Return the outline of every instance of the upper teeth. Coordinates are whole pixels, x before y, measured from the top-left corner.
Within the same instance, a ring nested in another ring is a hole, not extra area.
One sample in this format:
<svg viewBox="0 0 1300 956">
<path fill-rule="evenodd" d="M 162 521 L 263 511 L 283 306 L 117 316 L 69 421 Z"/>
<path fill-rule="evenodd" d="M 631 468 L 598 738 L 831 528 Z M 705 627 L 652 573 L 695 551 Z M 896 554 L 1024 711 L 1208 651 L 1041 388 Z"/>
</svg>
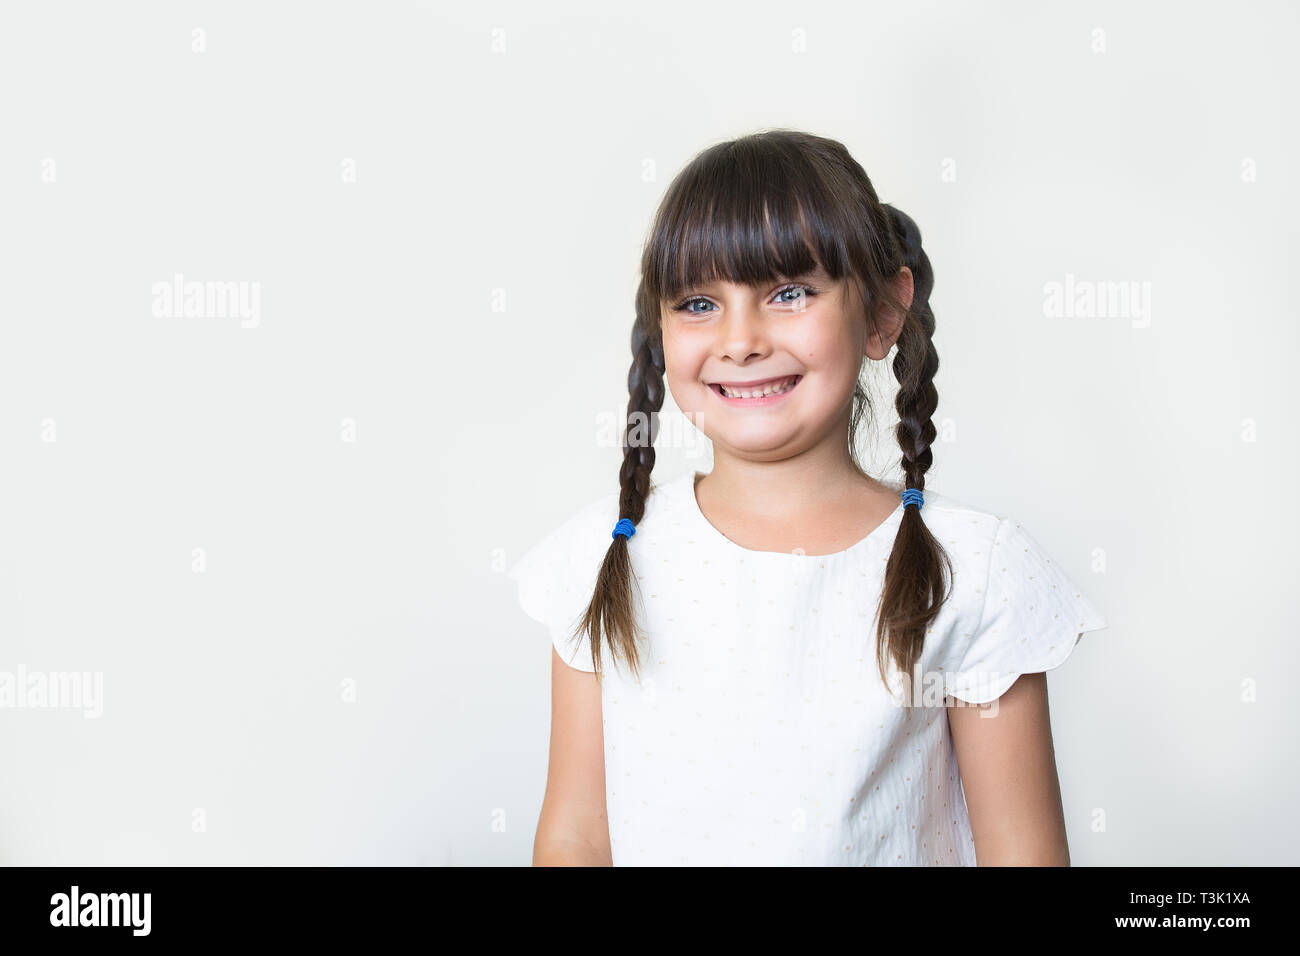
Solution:
<svg viewBox="0 0 1300 956">
<path fill-rule="evenodd" d="M 788 378 L 776 381 L 759 387 L 746 389 L 738 389 L 730 388 L 724 385 L 719 386 L 725 396 L 736 398 L 756 398 L 787 391 L 796 383 L 797 375 Z"/>
</svg>

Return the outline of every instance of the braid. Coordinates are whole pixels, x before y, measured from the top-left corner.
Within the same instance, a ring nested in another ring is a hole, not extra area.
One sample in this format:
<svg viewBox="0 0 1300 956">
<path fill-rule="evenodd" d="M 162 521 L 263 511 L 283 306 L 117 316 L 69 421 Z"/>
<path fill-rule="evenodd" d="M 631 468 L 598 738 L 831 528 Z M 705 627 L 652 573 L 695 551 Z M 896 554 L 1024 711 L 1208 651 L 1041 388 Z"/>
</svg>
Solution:
<svg viewBox="0 0 1300 956">
<path fill-rule="evenodd" d="M 629 519 L 634 525 L 641 522 L 652 487 L 651 475 L 655 461 L 654 440 L 665 393 L 665 366 L 657 301 L 652 301 L 642 284 L 636 296 L 636 315 L 631 338 L 632 361 L 628 376 L 629 397 L 623 459 L 620 469 L 619 517 Z M 580 627 L 589 634 L 593 665 L 599 679 L 601 672 L 601 644 L 605 642 L 615 663 L 621 656 L 635 675 L 640 670 L 636 642 L 639 631 L 632 596 L 633 578 L 627 536 L 614 536 L 598 574 L 595 590 Z"/>
<path fill-rule="evenodd" d="M 892 369 L 900 387 L 894 404 L 900 418 L 895 434 L 902 450 L 902 465 L 906 478 L 905 487 L 924 490 L 924 474 L 932 463 L 931 445 L 937 433 L 931 419 L 937 408 L 938 396 L 933 380 L 938 368 L 938 355 L 932 340 L 936 322 L 928 301 L 933 284 L 933 276 L 928 257 L 921 246 L 920 233 L 914 221 L 900 210 L 884 203 L 904 250 L 904 263 L 913 272 L 914 292 L 909 318 L 914 319 L 904 323 Z"/>
<path fill-rule="evenodd" d="M 913 275 L 913 297 L 898 338 L 893 370 L 900 387 L 894 404 L 900 420 L 895 432 L 901 451 L 901 464 L 905 477 L 905 489 L 924 490 L 925 476 L 933 461 L 931 446 L 937 434 L 932 418 L 939 402 L 934 380 L 940 362 L 932 340 L 936 322 L 928 300 L 933 287 L 933 272 L 916 223 L 900 210 L 882 203 L 901 259 Z M 911 701 L 912 675 L 922 650 L 926 631 L 946 597 L 943 569 L 952 574 L 951 562 L 924 522 L 920 507 L 905 506 L 899 530 L 886 570 L 877 635 L 877 661 L 883 677 L 886 654 L 908 679 L 905 689 L 906 699 Z"/>
</svg>

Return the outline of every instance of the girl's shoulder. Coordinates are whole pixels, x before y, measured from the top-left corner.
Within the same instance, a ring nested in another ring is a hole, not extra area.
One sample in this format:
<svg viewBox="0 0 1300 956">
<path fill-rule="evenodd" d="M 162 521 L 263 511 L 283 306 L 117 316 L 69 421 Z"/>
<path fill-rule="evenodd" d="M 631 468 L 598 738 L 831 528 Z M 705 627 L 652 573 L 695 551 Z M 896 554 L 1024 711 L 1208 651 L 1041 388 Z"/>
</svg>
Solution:
<svg viewBox="0 0 1300 956">
<path fill-rule="evenodd" d="M 935 655 L 945 673 L 945 693 L 977 704 L 999 697 L 1020 674 L 1052 670 L 1069 657 L 1083 633 L 1107 628 L 1109 623 L 1087 594 L 1091 586 L 1079 586 L 1091 563 L 1086 528 L 1078 523 L 1041 524 L 1042 541 L 1015 515 L 1002 513 L 927 489 L 922 513 L 928 528 L 953 562 L 955 579 L 952 604 L 942 617 L 946 623 Z"/>
<path fill-rule="evenodd" d="M 585 544 L 584 551 L 598 550 L 603 555 L 613 540 L 613 532 L 620 518 L 622 492 L 616 489 L 591 498 L 575 508 L 557 524 L 553 525 L 538 541 L 538 545 L 549 544 L 556 547 Z M 636 523 L 633 541 L 645 530 L 675 516 L 675 507 L 682 485 L 682 478 L 660 483 L 652 480 L 642 519 Z"/>
<path fill-rule="evenodd" d="M 579 623 L 592 597 L 598 574 L 613 541 L 613 531 L 619 520 L 621 493 L 618 489 L 593 497 L 541 534 L 505 572 L 517 586 L 519 603 L 528 616 L 546 625 L 555 647 L 573 668 L 592 671 L 588 640 L 577 633 Z M 673 522 L 670 491 L 652 482 L 644 515 L 628 545 L 634 557 L 645 552 L 649 542 L 662 541 L 666 536 L 662 529 Z M 675 492 L 681 488 L 674 482 L 669 482 Z"/>
<path fill-rule="evenodd" d="M 618 520 L 619 506 L 619 492 L 611 492 L 594 497 L 579 505 L 540 534 L 518 563 L 522 564 L 529 558 L 542 561 L 550 561 L 561 555 L 591 554 L 597 551 L 603 554 L 612 541 L 612 532 Z"/>
<path fill-rule="evenodd" d="M 970 503 L 963 499 L 932 489 L 926 489 L 923 493 L 922 517 L 927 526 L 940 542 L 944 544 L 945 536 L 954 543 L 989 541 L 996 532 L 997 525 L 1004 518 L 1000 515 Z"/>
</svg>

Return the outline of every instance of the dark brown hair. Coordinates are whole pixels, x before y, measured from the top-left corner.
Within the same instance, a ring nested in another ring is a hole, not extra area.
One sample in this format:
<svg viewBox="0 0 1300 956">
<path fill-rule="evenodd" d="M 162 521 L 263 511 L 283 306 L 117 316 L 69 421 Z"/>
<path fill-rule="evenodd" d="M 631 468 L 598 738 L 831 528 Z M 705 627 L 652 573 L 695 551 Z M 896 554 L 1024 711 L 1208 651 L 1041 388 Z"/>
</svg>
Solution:
<svg viewBox="0 0 1300 956">
<path fill-rule="evenodd" d="M 754 285 L 803 274 L 820 265 L 834 278 L 855 281 L 868 314 L 881 301 L 905 312 L 892 366 L 899 388 L 895 404 L 900 420 L 896 430 L 906 488 L 923 490 L 935 436 L 937 354 L 932 339 L 936 323 L 928 301 L 934 278 L 916 223 L 903 212 L 879 201 L 869 177 L 840 142 L 795 130 L 765 130 L 709 147 L 695 157 L 672 181 L 658 210 L 644 248 L 631 342 L 628 417 L 620 475 L 620 517 L 639 524 L 653 486 L 654 438 L 665 391 L 661 307 L 707 279 Z M 951 582 L 951 560 L 925 525 L 919 507 L 906 506 L 887 565 L 877 618 L 876 661 L 883 682 L 887 657 L 909 678 L 902 693 L 911 702 L 912 677 L 928 627 L 947 598 L 944 568 Z M 589 635 L 594 670 L 600 676 L 602 646 L 639 674 L 639 629 L 632 591 L 635 581 L 626 537 L 613 537 L 580 627 Z M 851 461 L 857 462 L 856 435 L 862 415 L 872 407 L 860 378 L 855 388 L 847 443 Z M 905 265 L 913 272 L 914 298 L 906 310 L 894 295 L 891 281 Z"/>
</svg>

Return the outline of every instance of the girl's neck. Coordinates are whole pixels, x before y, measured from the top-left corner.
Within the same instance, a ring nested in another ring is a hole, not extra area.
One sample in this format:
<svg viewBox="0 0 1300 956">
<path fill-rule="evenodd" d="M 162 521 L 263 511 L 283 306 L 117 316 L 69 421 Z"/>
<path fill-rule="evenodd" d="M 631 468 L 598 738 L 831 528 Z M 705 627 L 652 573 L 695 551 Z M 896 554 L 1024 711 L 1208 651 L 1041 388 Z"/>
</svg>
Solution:
<svg viewBox="0 0 1300 956">
<path fill-rule="evenodd" d="M 823 510 L 829 505 L 861 502 L 883 506 L 898 494 L 866 474 L 845 454 L 807 453 L 778 461 L 757 461 L 716 454 L 713 470 L 696 485 L 700 499 L 725 502 L 728 510 L 762 517 L 775 521 L 796 521 L 802 516 Z"/>
</svg>

